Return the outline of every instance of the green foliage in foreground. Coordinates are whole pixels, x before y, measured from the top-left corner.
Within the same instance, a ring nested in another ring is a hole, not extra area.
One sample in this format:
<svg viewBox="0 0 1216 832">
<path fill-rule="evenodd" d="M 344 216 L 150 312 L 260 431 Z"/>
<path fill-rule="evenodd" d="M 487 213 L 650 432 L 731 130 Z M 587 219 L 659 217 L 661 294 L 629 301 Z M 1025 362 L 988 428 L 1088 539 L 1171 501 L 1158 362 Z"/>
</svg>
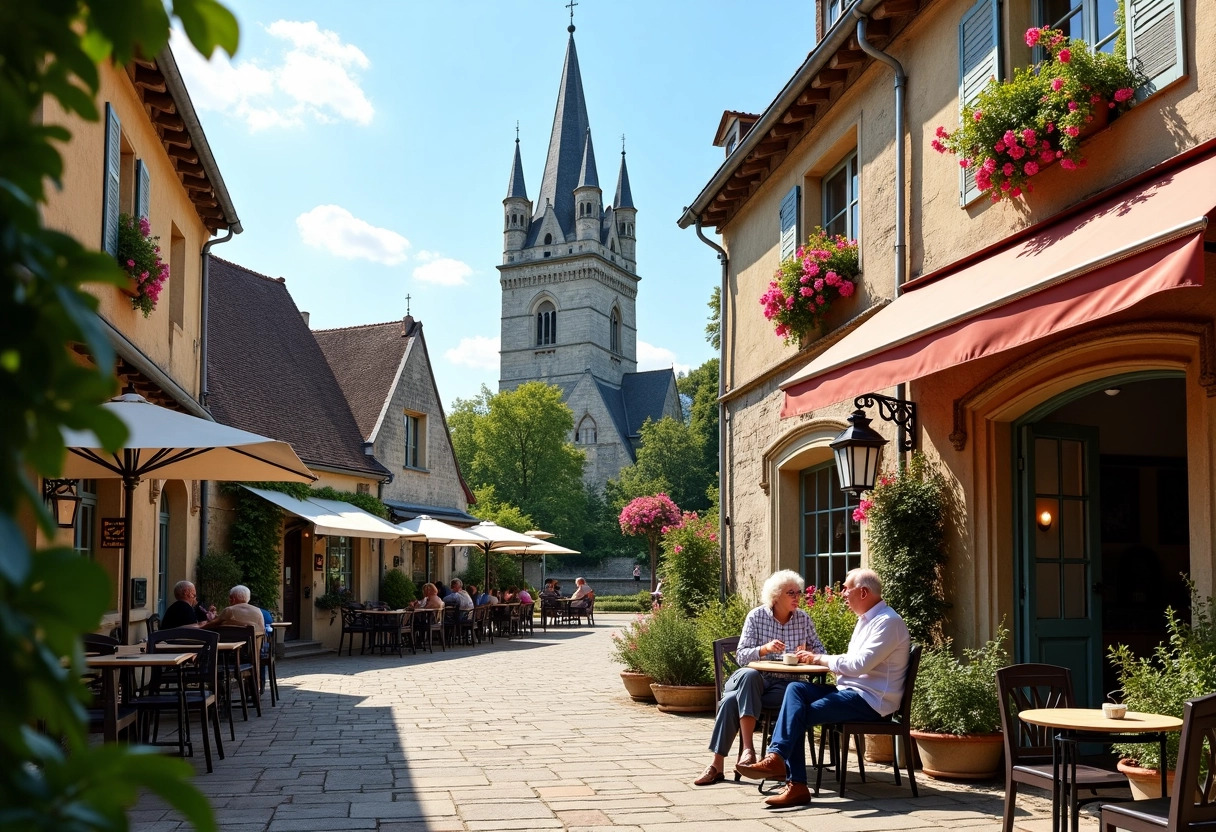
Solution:
<svg viewBox="0 0 1216 832">
<path fill-rule="evenodd" d="M 956 658 L 949 638 L 940 646 L 923 652 L 909 720 L 913 729 L 927 732 L 963 735 L 995 733 L 1000 727 L 999 702 L 996 685 L 996 671 L 1009 662 L 1004 645 L 1009 635 L 1003 624 L 993 639 L 980 648 L 964 650 L 962 658 Z"/>
</svg>

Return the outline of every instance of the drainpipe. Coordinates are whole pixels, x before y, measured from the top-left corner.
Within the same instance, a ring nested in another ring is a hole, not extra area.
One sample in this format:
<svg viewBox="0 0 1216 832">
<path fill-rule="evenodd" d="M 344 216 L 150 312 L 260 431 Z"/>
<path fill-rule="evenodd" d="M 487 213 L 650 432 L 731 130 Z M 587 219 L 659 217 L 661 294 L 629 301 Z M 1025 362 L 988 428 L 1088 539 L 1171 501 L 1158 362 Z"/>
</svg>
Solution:
<svg viewBox="0 0 1216 832">
<path fill-rule="evenodd" d="M 728 277 L 728 256 L 724 249 L 704 235 L 699 215 L 695 222 L 695 232 L 702 241 L 717 252 L 721 268 L 721 283 L 719 313 L 719 367 L 718 400 L 719 432 L 719 527 L 718 534 L 720 554 L 720 601 L 725 602 L 727 594 L 727 575 L 726 530 L 728 519 L 725 508 L 725 501 L 727 493 L 725 456 L 726 450 L 726 416 L 723 398 L 725 392 L 724 385 L 727 281 Z"/>
<path fill-rule="evenodd" d="M 239 228 L 239 223 L 235 228 L 230 226 L 225 237 L 208 240 L 203 247 L 201 257 L 201 301 L 200 324 L 200 389 L 199 402 L 206 409 L 209 391 L 207 370 L 208 348 L 209 259 L 209 252 L 213 246 L 230 241 Z M 200 512 L 201 516 L 199 544 L 200 548 L 200 557 L 206 557 L 209 543 L 209 481 L 203 480 L 200 485 Z"/>
<path fill-rule="evenodd" d="M 857 20 L 856 38 L 861 49 L 867 54 L 890 67 L 894 71 L 895 111 L 895 241 L 894 249 L 895 259 L 895 297 L 900 297 L 906 278 L 906 225 L 905 196 L 906 186 L 904 137 L 906 125 L 905 100 L 907 76 L 900 62 L 888 54 L 877 49 L 868 42 L 865 34 L 867 17 L 855 8 L 852 13 Z M 901 426 L 897 430 L 898 447 L 902 447 L 906 439 L 906 430 Z M 896 388 L 896 398 L 906 399 L 906 384 L 902 382 Z M 898 458 L 901 470 L 905 463 L 902 452 Z"/>
</svg>

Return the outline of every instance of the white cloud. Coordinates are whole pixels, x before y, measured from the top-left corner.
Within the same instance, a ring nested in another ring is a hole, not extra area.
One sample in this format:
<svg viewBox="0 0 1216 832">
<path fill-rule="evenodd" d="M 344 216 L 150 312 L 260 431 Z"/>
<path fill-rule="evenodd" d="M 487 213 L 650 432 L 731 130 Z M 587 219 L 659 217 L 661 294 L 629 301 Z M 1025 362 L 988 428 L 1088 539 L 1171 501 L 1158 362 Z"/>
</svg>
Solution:
<svg viewBox="0 0 1216 832">
<path fill-rule="evenodd" d="M 413 276 L 417 281 L 443 286 L 455 286 L 465 284 L 467 278 L 473 274 L 473 270 L 468 264 L 451 258 L 441 257 L 432 252 L 419 252 L 419 259 L 425 263 L 416 267 L 413 272 Z"/>
<path fill-rule="evenodd" d="M 367 56 L 356 46 L 342 42 L 338 33 L 320 29 L 316 23 L 278 20 L 266 28 L 273 38 L 284 42 L 279 54 L 261 63 L 251 60 L 233 64 L 225 54 L 218 50 L 210 61 L 205 60 L 190 45 L 184 33 L 175 27 L 171 36 L 171 45 L 196 107 L 231 114 L 244 121 L 254 131 L 278 127 L 297 127 L 308 121 L 322 122 L 349 121 L 362 125 L 370 124 L 375 110 L 358 83 L 357 72 L 371 66 Z"/>
<path fill-rule="evenodd" d="M 302 239 L 308 245 L 325 250 L 339 257 L 347 259 L 363 259 L 392 266 L 404 262 L 410 243 L 406 238 L 391 230 L 377 227 L 352 215 L 348 210 L 336 205 L 320 205 L 296 218 L 296 223 Z"/>
<path fill-rule="evenodd" d="M 447 350 L 444 354 L 446 359 L 454 364 L 480 369 L 487 369 L 498 370 L 499 363 L 500 337 L 474 336 L 462 338 L 456 347 Z"/>
<path fill-rule="evenodd" d="M 676 354 L 670 350 L 637 340 L 637 351 L 638 371 L 644 371 L 662 369 L 673 369 L 677 374 L 690 372 L 690 365 L 676 363 Z"/>
</svg>

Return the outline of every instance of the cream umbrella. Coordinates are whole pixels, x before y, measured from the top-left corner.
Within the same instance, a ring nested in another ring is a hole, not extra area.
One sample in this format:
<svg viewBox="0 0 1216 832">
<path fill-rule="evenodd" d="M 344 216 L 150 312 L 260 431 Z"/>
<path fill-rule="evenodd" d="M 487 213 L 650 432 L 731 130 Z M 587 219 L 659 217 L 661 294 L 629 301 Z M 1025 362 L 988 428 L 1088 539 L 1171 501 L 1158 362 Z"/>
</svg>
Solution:
<svg viewBox="0 0 1216 832">
<path fill-rule="evenodd" d="M 483 521 L 472 527 L 472 530 L 485 539 L 479 546 L 485 554 L 485 581 L 488 586 L 490 579 L 490 550 L 501 551 L 513 546 L 520 546 L 527 547 L 535 544 L 537 539 L 501 526 L 490 521 Z"/>
<path fill-rule="evenodd" d="M 548 540 L 539 540 L 528 546 L 513 546 L 494 550 L 505 553 L 520 555 L 520 565 L 522 574 L 525 555 L 535 555 L 542 556 L 542 585 L 544 581 L 545 567 L 544 556 L 551 554 L 557 555 L 564 554 L 581 554 L 576 550 L 570 549 L 553 543 Z M 544 532 L 538 533 L 531 531 L 524 534 L 531 537 L 538 537 L 541 533 L 547 537 L 552 537 L 552 533 Z"/>
<path fill-rule="evenodd" d="M 455 526 L 435 519 L 427 515 L 419 515 L 413 519 L 396 525 L 405 533 L 422 536 L 428 544 L 432 543 L 447 546 L 480 546 L 486 542 L 484 538 L 468 529 Z"/>
<path fill-rule="evenodd" d="M 132 541 L 130 531 L 134 491 L 142 479 L 150 475 L 159 479 L 311 482 L 316 479 L 289 444 L 155 405 L 130 390 L 102 405 L 127 425 L 128 438 L 117 452 L 107 452 L 92 431 L 63 430 L 68 453 L 65 458 L 62 477 L 69 479 L 122 478 L 124 489 L 124 518 L 126 526 L 118 584 L 118 600 L 121 618 L 121 634 L 124 641 L 129 638 L 130 612 L 128 582 L 130 574 Z"/>
</svg>

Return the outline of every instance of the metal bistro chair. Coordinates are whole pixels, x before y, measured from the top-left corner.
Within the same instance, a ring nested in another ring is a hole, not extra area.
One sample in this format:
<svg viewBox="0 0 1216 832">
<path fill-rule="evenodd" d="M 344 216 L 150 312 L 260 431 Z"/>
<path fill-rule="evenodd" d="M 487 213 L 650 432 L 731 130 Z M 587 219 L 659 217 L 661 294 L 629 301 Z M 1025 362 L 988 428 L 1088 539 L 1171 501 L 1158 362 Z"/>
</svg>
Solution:
<svg viewBox="0 0 1216 832">
<path fill-rule="evenodd" d="M 1018 713 L 1026 709 L 1075 707 L 1075 702 L 1070 670 L 1066 667 L 1036 663 L 1023 663 L 999 669 L 996 675 L 1005 752 L 1005 800 L 1002 832 L 1012 832 L 1018 786 L 1024 784 L 1050 791 L 1056 786 L 1053 777 L 1053 729 L 1027 723 L 1018 718 Z M 1126 777 L 1120 773 L 1088 765 L 1078 765 L 1076 769 L 1076 787 L 1092 790 L 1127 787 Z M 1073 828 L 1077 828 L 1079 817 L 1075 814 L 1072 820 Z"/>
<path fill-rule="evenodd" d="M 159 631 L 151 635 L 146 648 L 149 653 L 196 652 L 197 658 L 194 667 L 182 667 L 175 673 L 161 673 L 157 689 L 134 700 L 133 704 L 153 725 L 151 744 L 155 744 L 160 712 L 171 709 L 178 713 L 179 741 L 170 744 L 189 749 L 193 755 L 193 745 L 190 733 L 189 709 L 196 707 L 198 711 L 207 771 L 213 771 L 208 726 L 210 720 L 219 758 L 224 760 L 218 703 L 217 649 L 219 634 L 214 631 L 185 627 Z M 184 698 L 186 712 L 182 713 L 179 706 Z M 161 642 L 174 642 L 172 647 Z"/>
<path fill-rule="evenodd" d="M 1114 832 L 1117 828 L 1134 832 L 1182 832 L 1186 830 L 1209 830 L 1216 827 L 1216 786 L 1213 782 L 1216 770 L 1216 693 L 1185 702 L 1177 770 L 1171 796 L 1127 803 L 1105 803 L 1101 812 L 1102 832 Z"/>
<path fill-rule="evenodd" d="M 105 687 L 102 675 L 89 672 L 84 675 L 83 679 L 88 687 L 93 700 L 87 709 L 88 729 L 90 733 L 101 733 L 105 727 Z M 111 694 L 118 700 L 116 728 L 118 732 L 127 731 L 130 739 L 130 729 L 137 724 L 138 714 L 129 702 L 133 679 L 129 669 L 116 674 L 119 681 L 119 688 Z M 104 656 L 116 655 L 119 644 L 116 640 L 104 635 L 84 634 L 83 639 L 84 652 L 89 655 Z"/>
<path fill-rule="evenodd" d="M 526 634 L 530 636 L 534 634 L 534 616 L 535 602 L 530 602 L 525 604 L 521 604 L 519 610 L 519 631 L 521 636 Z"/>
<path fill-rule="evenodd" d="M 232 696 L 228 668 L 233 667 L 240 696 L 240 702 L 244 722 L 249 720 L 249 702 L 253 701 L 258 717 L 262 716 L 260 697 L 260 643 L 253 625 L 226 625 L 214 629 L 220 636 L 220 641 L 229 642 L 244 641 L 245 645 L 230 666 L 226 655 L 224 677 L 225 685 L 224 694 L 230 727 L 231 737 L 235 740 L 234 729 L 232 722 Z"/>
<path fill-rule="evenodd" d="M 715 707 L 721 702 L 725 682 L 738 666 L 736 658 L 736 652 L 740 639 L 739 635 L 715 640 L 713 644 L 714 651 Z M 757 723 L 762 735 L 761 749 L 767 747 L 773 725 L 779 709 L 764 707 Z M 739 753 L 743 751 L 743 739 L 740 735 L 739 744 Z M 740 781 L 741 775 L 736 771 L 734 777 L 736 782 Z"/>
<path fill-rule="evenodd" d="M 492 645 L 494 642 L 494 636 L 492 616 L 493 607 L 486 605 L 482 605 L 475 608 L 473 612 L 474 631 L 478 644 L 487 639 Z"/>
<path fill-rule="evenodd" d="M 338 652 L 340 656 L 343 641 L 349 637 L 348 647 L 348 656 L 352 655 L 354 635 L 358 634 L 361 638 L 361 655 L 366 652 L 369 636 L 373 636 L 373 629 L 368 617 L 362 614 L 361 608 L 351 605 L 341 607 L 342 626 Z"/>
<path fill-rule="evenodd" d="M 834 744 L 838 739 L 839 755 L 836 766 L 840 795 L 844 796 L 848 761 L 848 741 L 850 736 L 859 737 L 863 734 L 886 734 L 892 736 L 895 753 L 893 764 L 894 781 L 897 787 L 901 782 L 900 763 L 904 763 L 913 797 L 919 797 L 914 772 L 914 758 L 909 719 L 911 704 L 922 651 L 921 645 L 913 644 L 910 649 L 903 693 L 898 710 L 882 721 L 862 721 L 837 723 L 821 727 L 819 746 L 818 768 L 815 790 L 818 794 L 822 778 L 825 743 L 831 733 Z M 859 743 L 856 739 L 860 780 L 865 783 L 864 757 Z"/>
</svg>

